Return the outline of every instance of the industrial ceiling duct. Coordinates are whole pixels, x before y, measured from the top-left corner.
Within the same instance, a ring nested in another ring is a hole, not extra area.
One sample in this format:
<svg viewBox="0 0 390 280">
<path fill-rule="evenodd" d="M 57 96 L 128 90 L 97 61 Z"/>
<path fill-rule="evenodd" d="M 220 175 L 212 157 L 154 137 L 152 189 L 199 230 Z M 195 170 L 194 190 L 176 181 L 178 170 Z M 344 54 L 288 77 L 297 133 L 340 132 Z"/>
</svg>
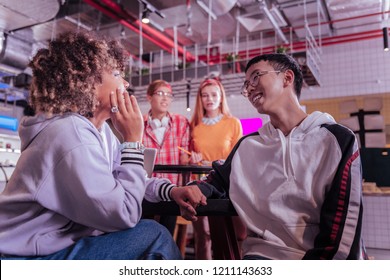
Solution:
<svg viewBox="0 0 390 280">
<path fill-rule="evenodd" d="M 27 66 L 29 62 L 30 57 L 32 53 L 32 47 L 31 43 L 12 35 L 5 36 L 3 49 L 0 55 L 0 64 L 5 65 L 7 69 L 14 69 L 13 72 L 22 72 Z"/>
<path fill-rule="evenodd" d="M 0 47 L 0 76 L 9 75 L 9 74 L 14 75 L 18 74 L 26 68 L 32 53 L 32 44 L 34 41 L 32 28 L 40 24 L 49 21 L 55 17 L 60 9 L 61 3 L 64 4 L 65 1 L 55 0 L 48 1 L 42 0 L 22 0 L 18 1 L 12 0 L 1 0 L 0 9 L 0 13 L 1 17 L 0 22 L 0 46 L 3 40 L 4 45 Z M 7 35 L 1 37 L 2 33 Z"/>
<path fill-rule="evenodd" d="M 217 16 L 220 16 L 225 14 L 229 12 L 234 6 L 237 2 L 237 0 L 200 0 L 202 1 L 197 1 L 199 5 L 199 2 L 203 2 L 207 8 L 208 6 L 209 8 L 209 1 L 212 1 L 211 6 L 212 4 L 211 8 L 212 12 Z"/>
</svg>

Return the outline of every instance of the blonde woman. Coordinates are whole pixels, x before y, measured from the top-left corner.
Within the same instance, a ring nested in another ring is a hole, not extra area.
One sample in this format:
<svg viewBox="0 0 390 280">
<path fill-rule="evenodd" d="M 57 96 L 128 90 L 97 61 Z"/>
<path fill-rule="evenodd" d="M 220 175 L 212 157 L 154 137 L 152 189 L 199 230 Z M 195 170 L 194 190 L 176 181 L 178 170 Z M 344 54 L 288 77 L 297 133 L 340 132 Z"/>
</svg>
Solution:
<svg viewBox="0 0 390 280">
<path fill-rule="evenodd" d="M 192 150 L 191 163 L 210 164 L 213 160 L 226 159 L 233 147 L 242 136 L 242 128 L 239 120 L 231 115 L 227 102 L 224 88 L 220 81 L 216 79 L 207 79 L 200 84 L 197 94 L 195 109 L 190 123 L 192 140 L 191 142 Z M 198 217 L 198 221 L 193 222 L 195 238 L 195 254 L 197 259 L 212 259 L 210 233 L 207 217 Z M 235 226 L 237 235 L 239 240 L 245 239 L 245 230 L 239 219 L 235 218 Z"/>
</svg>

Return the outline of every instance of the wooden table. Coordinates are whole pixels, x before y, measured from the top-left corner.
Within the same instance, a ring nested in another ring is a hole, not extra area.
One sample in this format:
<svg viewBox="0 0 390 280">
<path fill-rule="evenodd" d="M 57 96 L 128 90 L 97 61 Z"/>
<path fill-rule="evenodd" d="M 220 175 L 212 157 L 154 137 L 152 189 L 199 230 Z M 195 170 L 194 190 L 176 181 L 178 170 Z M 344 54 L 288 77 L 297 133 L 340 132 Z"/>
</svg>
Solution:
<svg viewBox="0 0 390 280">
<path fill-rule="evenodd" d="M 228 199 L 208 199 L 206 206 L 200 206 L 196 209 L 198 216 L 206 216 L 209 218 L 210 234 L 212 242 L 213 256 L 214 259 L 222 260 L 227 259 L 241 259 L 241 257 L 237 240 L 233 225 L 232 216 L 236 216 L 237 214 L 230 200 Z M 155 165 L 154 172 L 163 173 L 178 173 L 183 175 L 183 186 L 189 181 L 191 174 L 202 174 L 207 173 L 211 170 L 211 166 L 185 165 Z M 146 215 L 167 215 L 180 216 L 180 211 L 178 206 L 174 201 L 168 202 L 151 203 L 144 200 L 143 207 L 143 213 Z"/>
</svg>

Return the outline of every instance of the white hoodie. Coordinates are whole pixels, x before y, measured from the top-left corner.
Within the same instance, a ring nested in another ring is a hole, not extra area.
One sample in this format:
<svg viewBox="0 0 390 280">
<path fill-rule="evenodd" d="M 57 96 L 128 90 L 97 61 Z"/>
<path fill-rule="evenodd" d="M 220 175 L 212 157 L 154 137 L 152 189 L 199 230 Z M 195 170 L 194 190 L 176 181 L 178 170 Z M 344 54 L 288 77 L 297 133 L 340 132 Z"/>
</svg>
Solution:
<svg viewBox="0 0 390 280">
<path fill-rule="evenodd" d="M 248 230 L 248 236 L 243 245 L 244 255 L 259 255 L 273 259 L 363 259 L 360 241 L 361 219 L 361 185 L 362 181 L 358 148 L 354 134 L 346 128 L 337 124 L 330 115 L 319 112 L 313 112 L 287 136 L 269 122 L 255 133 L 242 138 L 220 170 L 216 169 L 207 181 L 218 188 L 228 190 L 232 202 L 238 214 L 246 225 Z M 222 178 L 229 177 L 225 186 L 221 186 Z"/>
</svg>

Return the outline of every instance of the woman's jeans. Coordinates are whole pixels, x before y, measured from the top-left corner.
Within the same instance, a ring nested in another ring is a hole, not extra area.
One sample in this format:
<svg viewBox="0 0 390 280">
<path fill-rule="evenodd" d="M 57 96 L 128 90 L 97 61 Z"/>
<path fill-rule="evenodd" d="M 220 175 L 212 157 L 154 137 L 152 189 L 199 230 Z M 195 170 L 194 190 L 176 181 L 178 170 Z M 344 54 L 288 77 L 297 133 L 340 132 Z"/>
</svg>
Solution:
<svg viewBox="0 0 390 280">
<path fill-rule="evenodd" d="M 243 258 L 243 260 L 271 260 L 271 259 L 258 255 L 245 255 Z"/>
<path fill-rule="evenodd" d="M 87 237 L 81 239 L 71 246 L 50 255 L 34 257 L 20 257 L 14 256 L 2 257 L 3 260 L 11 259 L 30 260 L 63 260 L 65 259 L 74 260 L 131 260 L 135 259 L 142 260 L 173 260 L 182 259 L 181 254 L 171 235 L 165 227 L 152 220 L 141 220 L 135 227 L 126 230 L 104 234 L 99 236 Z"/>
</svg>

